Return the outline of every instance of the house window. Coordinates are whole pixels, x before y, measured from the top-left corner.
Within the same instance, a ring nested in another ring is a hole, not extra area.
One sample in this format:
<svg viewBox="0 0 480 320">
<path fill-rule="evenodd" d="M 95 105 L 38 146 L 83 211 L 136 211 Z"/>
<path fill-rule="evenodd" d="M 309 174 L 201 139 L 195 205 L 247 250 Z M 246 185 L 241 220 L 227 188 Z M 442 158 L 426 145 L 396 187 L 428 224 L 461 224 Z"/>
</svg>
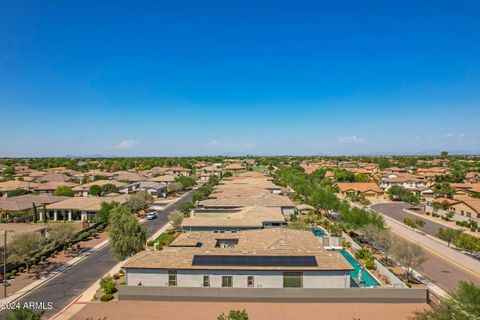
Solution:
<svg viewBox="0 0 480 320">
<path fill-rule="evenodd" d="M 286 288 L 302 288 L 303 286 L 303 273 L 301 272 L 284 272 L 283 275 L 283 287 Z"/>
<path fill-rule="evenodd" d="M 233 280 L 232 276 L 222 276 L 222 287 L 233 287 Z"/>
<path fill-rule="evenodd" d="M 210 277 L 208 276 L 203 276 L 203 287 L 210 287 Z"/>
<path fill-rule="evenodd" d="M 254 276 L 248 276 L 247 279 L 247 286 L 250 287 L 254 287 Z"/>
<path fill-rule="evenodd" d="M 168 273 L 168 285 L 171 286 L 177 286 L 177 271 L 175 270 L 169 270 Z"/>
</svg>

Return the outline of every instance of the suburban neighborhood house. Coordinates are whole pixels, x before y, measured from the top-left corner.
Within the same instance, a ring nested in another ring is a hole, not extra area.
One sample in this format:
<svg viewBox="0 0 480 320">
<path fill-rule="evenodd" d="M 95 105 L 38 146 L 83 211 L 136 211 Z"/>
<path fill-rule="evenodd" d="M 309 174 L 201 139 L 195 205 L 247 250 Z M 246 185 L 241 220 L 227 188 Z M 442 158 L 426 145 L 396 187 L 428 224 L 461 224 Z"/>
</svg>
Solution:
<svg viewBox="0 0 480 320">
<path fill-rule="evenodd" d="M 262 207 L 252 206 L 250 207 L 244 207 L 237 209 L 218 209 L 214 210 L 208 209 L 198 209 L 193 211 L 190 217 L 183 219 L 181 227 L 183 232 L 202 231 L 218 233 L 222 233 L 229 232 L 234 233 L 243 230 L 256 229 L 285 226 L 285 219 L 279 207 Z"/>
<path fill-rule="evenodd" d="M 73 188 L 72 189 L 74 192 L 75 196 L 86 197 L 90 196 L 89 191 L 91 186 L 96 185 L 101 187 L 108 184 L 111 184 L 118 188 L 124 187 L 128 183 L 121 182 L 114 180 L 100 180 L 96 181 L 80 185 Z"/>
<path fill-rule="evenodd" d="M 349 288 L 351 266 L 338 252 L 325 250 L 319 240 L 309 231 L 292 230 L 284 228 L 272 228 L 268 229 L 244 231 L 234 234 L 198 233 L 182 233 L 170 246 L 160 251 L 141 251 L 123 266 L 126 271 L 126 285 L 147 287 L 152 286 L 165 287 L 260 288 Z"/>
<path fill-rule="evenodd" d="M 378 198 L 384 195 L 384 190 L 380 189 L 376 183 L 364 182 L 366 183 L 337 183 L 340 195 L 344 197 L 351 195 L 358 195 L 360 194 L 367 198 Z"/>
<path fill-rule="evenodd" d="M 70 199 L 69 197 L 61 196 L 55 196 L 48 194 L 42 194 L 38 195 L 30 194 L 25 195 L 17 196 L 12 197 L 0 198 L 0 211 L 7 212 L 23 211 L 25 212 L 32 209 L 34 204 L 38 208 L 44 205 L 50 204 L 68 199 Z"/>
<path fill-rule="evenodd" d="M 392 173 L 382 177 L 380 187 L 386 191 L 393 186 L 401 186 L 407 189 L 414 189 L 423 188 L 428 186 L 428 181 L 424 179 L 416 177 L 416 176 L 408 174 Z"/>
<path fill-rule="evenodd" d="M 153 196 L 158 197 L 166 197 L 167 193 L 167 184 L 162 182 L 146 181 L 141 181 L 133 183 L 118 188 L 119 193 L 127 194 L 140 191 L 145 191 Z"/>
<path fill-rule="evenodd" d="M 93 222 L 95 215 L 101 208 L 102 201 L 107 203 L 116 202 L 120 204 L 126 204 L 129 195 L 119 195 L 121 196 L 107 197 L 71 197 L 62 201 L 46 205 L 47 215 L 48 219 L 56 221 L 59 220 L 66 220 L 68 221 L 77 220 Z M 40 216 L 39 220 L 43 219 L 44 212 L 40 211 Z"/>
</svg>

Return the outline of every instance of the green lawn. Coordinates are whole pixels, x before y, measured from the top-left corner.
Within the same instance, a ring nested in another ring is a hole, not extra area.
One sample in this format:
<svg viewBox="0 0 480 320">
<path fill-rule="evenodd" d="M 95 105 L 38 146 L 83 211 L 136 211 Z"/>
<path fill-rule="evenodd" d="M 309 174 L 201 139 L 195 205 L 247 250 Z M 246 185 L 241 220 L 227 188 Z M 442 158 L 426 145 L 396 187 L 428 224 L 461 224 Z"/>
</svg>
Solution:
<svg viewBox="0 0 480 320">
<path fill-rule="evenodd" d="M 165 245 L 169 245 L 175 238 L 175 236 L 167 233 L 161 233 L 155 240 L 155 242 L 159 242 Z"/>
</svg>

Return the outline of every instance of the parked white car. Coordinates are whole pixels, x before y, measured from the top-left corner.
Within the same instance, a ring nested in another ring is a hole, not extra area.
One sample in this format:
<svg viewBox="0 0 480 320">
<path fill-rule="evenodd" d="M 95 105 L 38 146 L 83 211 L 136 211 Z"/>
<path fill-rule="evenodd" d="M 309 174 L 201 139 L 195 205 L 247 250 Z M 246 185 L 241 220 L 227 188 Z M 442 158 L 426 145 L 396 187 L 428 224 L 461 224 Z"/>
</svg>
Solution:
<svg viewBox="0 0 480 320">
<path fill-rule="evenodd" d="M 151 212 L 147 214 L 147 220 L 152 220 L 157 218 L 157 213 L 155 212 Z"/>
</svg>

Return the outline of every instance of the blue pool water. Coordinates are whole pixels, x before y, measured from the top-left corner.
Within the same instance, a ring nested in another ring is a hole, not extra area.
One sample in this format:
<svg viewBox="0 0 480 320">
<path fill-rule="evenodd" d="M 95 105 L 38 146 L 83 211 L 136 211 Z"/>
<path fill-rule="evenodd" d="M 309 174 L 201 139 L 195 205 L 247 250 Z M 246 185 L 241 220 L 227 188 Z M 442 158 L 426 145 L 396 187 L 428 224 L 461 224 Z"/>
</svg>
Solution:
<svg viewBox="0 0 480 320">
<path fill-rule="evenodd" d="M 317 237 L 323 237 L 325 234 L 324 230 L 322 229 L 312 229 L 312 233 Z"/>
<path fill-rule="evenodd" d="M 370 287 L 381 286 L 381 285 L 368 271 L 364 269 L 348 251 L 344 250 L 339 250 L 339 251 L 342 255 L 350 264 L 355 270 L 351 271 L 350 274 L 351 278 L 354 278 L 356 283 L 358 284 L 359 280 L 358 278 L 359 270 L 361 270 L 362 280 L 361 286 Z"/>
</svg>

